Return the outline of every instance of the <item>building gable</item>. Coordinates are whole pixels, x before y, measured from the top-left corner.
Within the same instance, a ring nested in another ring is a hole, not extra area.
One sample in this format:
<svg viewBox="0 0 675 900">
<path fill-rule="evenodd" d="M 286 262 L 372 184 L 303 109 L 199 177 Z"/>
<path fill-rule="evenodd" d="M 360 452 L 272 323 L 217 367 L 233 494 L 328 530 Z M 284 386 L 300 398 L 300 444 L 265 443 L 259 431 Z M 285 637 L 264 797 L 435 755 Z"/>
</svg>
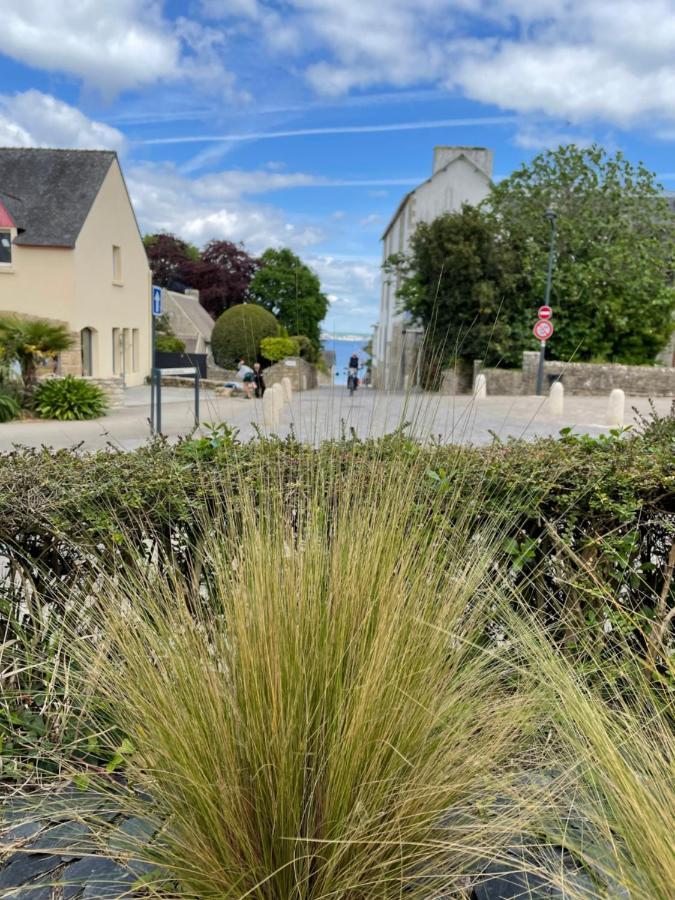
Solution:
<svg viewBox="0 0 675 900">
<path fill-rule="evenodd" d="M 112 151 L 60 150 L 36 148 L 0 148 L 0 200 L 15 223 L 18 233 L 14 244 L 29 246 L 73 247 L 107 173 L 117 155 Z"/>
</svg>

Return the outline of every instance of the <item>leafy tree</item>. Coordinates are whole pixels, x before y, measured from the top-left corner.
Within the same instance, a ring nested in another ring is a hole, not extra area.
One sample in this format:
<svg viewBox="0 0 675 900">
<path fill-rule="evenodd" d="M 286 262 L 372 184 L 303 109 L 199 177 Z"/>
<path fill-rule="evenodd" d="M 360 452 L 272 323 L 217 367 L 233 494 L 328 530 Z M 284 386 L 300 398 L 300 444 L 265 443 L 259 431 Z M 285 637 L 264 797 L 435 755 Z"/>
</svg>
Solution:
<svg viewBox="0 0 675 900">
<path fill-rule="evenodd" d="M 281 325 L 290 332 L 307 336 L 318 350 L 320 346 L 320 325 L 328 309 L 328 298 L 322 293 L 319 277 L 288 248 L 278 249 L 270 248 L 264 252 L 260 260 L 261 266 L 251 282 L 250 289 L 251 299 L 274 314 Z"/>
<path fill-rule="evenodd" d="M 242 245 L 226 241 L 211 240 L 204 248 L 199 259 L 190 262 L 185 266 L 184 274 L 191 287 L 198 289 L 200 293 L 200 303 L 215 319 L 227 309 L 248 299 L 249 287 L 254 276 L 259 267 L 259 262 L 248 254 Z"/>
<path fill-rule="evenodd" d="M 39 363 L 46 359 L 55 359 L 58 355 L 72 346 L 73 340 L 66 326 L 41 319 L 26 319 L 16 316 L 5 316 L 0 319 L 0 355 L 5 363 L 19 362 L 24 386 L 27 391 L 32 391 L 37 383 L 37 368 Z"/>
<path fill-rule="evenodd" d="M 280 329 L 278 322 L 272 314 L 254 303 L 237 304 L 220 315 L 214 326 L 211 338 L 211 347 L 216 364 L 227 369 L 235 368 L 242 357 L 249 365 L 261 358 L 260 347 L 261 342 L 265 337 L 278 337 Z"/>
<path fill-rule="evenodd" d="M 310 339 L 304 335 L 291 335 L 292 339 L 298 344 L 299 352 L 299 356 L 303 359 L 312 364 L 317 364 L 320 359 L 320 351 Z"/>
<path fill-rule="evenodd" d="M 557 215 L 555 263 L 551 301 L 556 331 L 549 345 L 553 358 L 650 364 L 666 343 L 672 328 L 675 294 L 668 281 L 675 253 L 675 219 L 652 175 L 642 164 L 632 165 L 620 153 L 610 156 L 600 147 L 581 148 L 569 144 L 541 154 L 495 186 L 485 204 L 504 241 L 521 252 L 527 285 L 521 300 L 531 325 L 544 298 L 550 228 L 544 212 L 552 208 Z"/>
<path fill-rule="evenodd" d="M 181 353 L 185 351 L 185 343 L 179 338 L 175 334 L 171 326 L 170 318 L 166 312 L 156 318 L 155 329 L 156 336 L 155 341 L 155 346 L 158 351 L 167 352 L 177 352 Z"/>
<path fill-rule="evenodd" d="M 430 223 L 420 222 L 412 237 L 409 257 L 392 256 L 386 266 L 389 276 L 400 279 L 398 296 L 404 309 L 425 328 L 425 346 L 422 358 L 422 380 L 430 388 L 437 382 L 442 368 L 452 361 L 469 363 L 476 358 L 484 359 L 487 364 L 519 365 L 528 318 L 519 295 L 523 286 L 521 258 L 512 246 L 499 240 L 497 223 L 477 208 L 466 205 L 459 211 L 442 215 Z"/>
<path fill-rule="evenodd" d="M 143 238 L 149 265 L 153 275 L 153 283 L 168 289 L 182 288 L 188 282 L 187 273 L 187 267 L 200 259 L 199 250 L 193 245 L 169 233 L 148 234 Z"/>
</svg>

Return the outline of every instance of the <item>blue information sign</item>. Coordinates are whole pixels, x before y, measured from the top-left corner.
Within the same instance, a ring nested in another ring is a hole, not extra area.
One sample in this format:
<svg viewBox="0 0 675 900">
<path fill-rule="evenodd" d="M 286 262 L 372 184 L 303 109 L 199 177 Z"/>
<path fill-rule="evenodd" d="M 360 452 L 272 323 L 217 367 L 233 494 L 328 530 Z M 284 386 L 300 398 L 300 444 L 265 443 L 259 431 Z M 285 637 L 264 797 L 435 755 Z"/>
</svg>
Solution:
<svg viewBox="0 0 675 900">
<path fill-rule="evenodd" d="M 158 286 L 152 286 L 152 314 L 155 316 L 160 316 L 162 313 L 162 288 Z"/>
</svg>

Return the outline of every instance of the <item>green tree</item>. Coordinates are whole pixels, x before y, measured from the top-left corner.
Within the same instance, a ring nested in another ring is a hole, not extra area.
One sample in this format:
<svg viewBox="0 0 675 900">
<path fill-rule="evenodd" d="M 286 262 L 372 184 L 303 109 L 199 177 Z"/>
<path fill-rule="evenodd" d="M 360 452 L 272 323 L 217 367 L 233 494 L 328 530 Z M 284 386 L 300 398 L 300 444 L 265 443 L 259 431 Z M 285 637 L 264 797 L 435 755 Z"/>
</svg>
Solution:
<svg viewBox="0 0 675 900">
<path fill-rule="evenodd" d="M 70 348 L 73 342 L 72 338 L 66 326 L 40 319 L 26 319 L 16 316 L 3 316 L 0 320 L 0 355 L 4 362 L 11 363 L 18 360 L 20 366 L 24 386 L 28 392 L 33 390 L 37 382 L 37 367 L 43 360 L 56 358 L 58 354 Z"/>
<path fill-rule="evenodd" d="M 392 256 L 386 266 L 389 276 L 400 280 L 398 296 L 402 306 L 425 330 L 425 345 L 422 357 L 422 380 L 430 388 L 437 382 L 442 368 L 452 362 L 469 363 L 477 357 L 489 364 L 519 365 L 527 319 L 521 299 L 523 284 L 521 258 L 513 247 L 499 240 L 498 224 L 477 208 L 466 205 L 459 211 L 442 215 L 430 223 L 420 223 L 412 236 L 409 257 Z"/>
<path fill-rule="evenodd" d="M 266 249 L 260 260 L 261 266 L 251 281 L 250 288 L 251 299 L 274 314 L 280 323 L 289 333 L 306 335 L 316 347 L 320 349 L 320 325 L 328 309 L 328 298 L 322 293 L 319 277 L 289 249 Z"/>
<path fill-rule="evenodd" d="M 216 321 L 211 338 L 211 347 L 216 364 L 227 369 L 235 368 L 242 357 L 250 367 L 257 360 L 261 358 L 260 343 L 265 337 L 278 337 L 280 329 L 279 324 L 272 314 L 256 304 L 247 303 L 234 306 L 222 313 Z"/>
<path fill-rule="evenodd" d="M 521 300 L 532 325 L 544 297 L 550 228 L 544 212 L 553 208 L 557 218 L 556 248 L 551 300 L 556 331 L 549 345 L 553 358 L 651 364 L 671 334 L 675 295 L 669 279 L 675 253 L 675 220 L 654 177 L 642 164 L 632 165 L 620 152 L 612 156 L 596 145 L 585 149 L 570 144 L 541 154 L 493 187 L 485 205 L 505 241 L 518 250 L 523 259 L 526 289 Z"/>
</svg>

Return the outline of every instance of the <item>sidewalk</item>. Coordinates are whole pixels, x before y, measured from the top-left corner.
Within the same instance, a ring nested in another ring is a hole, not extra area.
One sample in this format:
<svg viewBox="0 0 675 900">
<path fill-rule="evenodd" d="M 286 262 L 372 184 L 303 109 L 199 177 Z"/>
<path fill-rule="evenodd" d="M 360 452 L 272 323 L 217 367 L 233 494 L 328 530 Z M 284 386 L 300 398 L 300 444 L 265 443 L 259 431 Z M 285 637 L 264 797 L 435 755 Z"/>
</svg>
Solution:
<svg viewBox="0 0 675 900">
<path fill-rule="evenodd" d="M 390 433 L 407 421 L 409 431 L 423 440 L 432 437 L 447 442 L 483 444 L 491 441 L 494 433 L 504 439 L 511 437 L 557 436 L 564 426 L 596 436 L 610 432 L 606 422 L 607 397 L 566 397 L 564 416 L 550 416 L 546 398 L 515 396 L 489 398 L 476 402 L 468 395 L 453 397 L 430 394 L 401 395 L 362 389 L 351 398 L 344 387 L 324 387 L 294 395 L 291 404 L 284 405 L 276 433 L 284 437 L 292 427 L 298 439 L 312 444 L 353 432 L 362 438 Z M 89 451 L 111 446 L 128 451 L 140 446 L 149 438 L 150 392 L 148 387 L 128 389 L 125 406 L 98 420 L 82 422 L 20 421 L 0 424 L 0 451 L 12 450 L 14 445 L 64 447 L 80 445 Z M 223 422 L 239 430 L 241 439 L 248 440 L 265 427 L 261 401 L 216 396 L 205 390 L 201 397 L 201 422 L 217 424 Z M 193 391 L 181 388 L 163 388 L 163 433 L 171 438 L 191 433 L 194 428 Z M 648 398 L 626 398 L 626 425 L 636 422 L 633 405 L 644 415 L 650 414 Z M 667 414 L 671 406 L 670 398 L 658 398 L 653 402 L 660 415 Z"/>
</svg>

